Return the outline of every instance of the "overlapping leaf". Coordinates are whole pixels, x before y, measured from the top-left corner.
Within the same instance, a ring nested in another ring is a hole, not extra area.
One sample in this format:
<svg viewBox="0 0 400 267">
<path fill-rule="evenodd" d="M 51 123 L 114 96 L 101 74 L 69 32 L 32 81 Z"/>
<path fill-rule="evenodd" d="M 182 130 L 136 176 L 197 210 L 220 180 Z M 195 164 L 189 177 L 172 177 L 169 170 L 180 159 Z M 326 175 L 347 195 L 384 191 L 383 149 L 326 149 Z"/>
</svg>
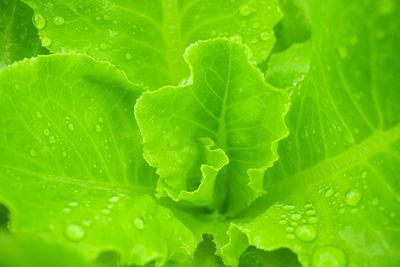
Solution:
<svg viewBox="0 0 400 267">
<path fill-rule="evenodd" d="M 134 103 L 143 90 L 128 81 L 124 74 L 107 63 L 99 63 L 87 57 L 72 54 L 44 56 L 24 61 L 2 69 L 0 73 L 0 163 L 0 201 L 10 210 L 10 232 L 38 236 L 43 239 L 73 247 L 88 260 L 93 260 L 103 251 L 113 250 L 121 255 L 121 263 L 144 264 L 154 260 L 158 266 L 170 261 L 182 261 L 191 255 L 195 245 L 193 235 L 168 210 L 156 204 L 153 197 L 142 195 L 146 193 L 154 194 L 155 176 L 153 171 L 142 158 L 139 131 L 134 118 Z"/>
<path fill-rule="evenodd" d="M 271 189 L 269 199 L 257 203 L 259 210 L 276 202 L 266 211 L 250 222 L 239 224 L 238 228 L 248 239 L 249 244 L 265 250 L 287 247 L 297 253 L 303 266 L 395 266 L 400 260 L 399 193 L 400 125 L 400 104 L 398 48 L 400 44 L 396 34 L 399 28 L 399 4 L 393 1 L 365 1 L 361 4 L 332 0 L 323 5 L 318 1 L 311 1 L 311 10 L 313 22 L 313 30 L 310 73 L 306 76 L 299 94 L 294 96 L 294 102 L 287 120 L 292 133 L 282 144 L 279 149 L 280 160 L 268 175 L 267 187 Z"/>
<path fill-rule="evenodd" d="M 176 85 L 183 79 L 189 76 L 189 71 L 183 59 L 183 54 L 186 47 L 198 40 L 203 40 L 218 36 L 231 37 L 236 40 L 245 42 L 253 51 L 255 61 L 260 62 L 266 59 L 275 41 L 273 28 L 282 16 L 277 0 L 239 0 L 235 1 L 215 0 L 200 1 L 194 0 L 158 0 L 154 1 L 132 0 L 109 0 L 105 1 L 95 0 L 81 0 L 70 2 L 58 0 L 53 1 L 41 0 L 23 0 L 35 9 L 37 25 L 43 43 L 51 52 L 74 51 L 86 53 L 100 60 L 107 60 L 126 72 L 132 81 L 141 82 L 152 88 L 156 88 L 166 85 Z"/>
<path fill-rule="evenodd" d="M 244 208 L 255 199 L 264 193 L 262 180 L 265 171 L 277 158 L 276 152 L 277 142 L 287 135 L 287 130 L 283 120 L 288 108 L 288 95 L 265 83 L 259 70 L 250 64 L 244 46 L 224 39 L 197 42 L 187 50 L 185 57 L 192 70 L 192 81 L 185 86 L 177 87 L 166 87 L 153 92 L 145 93 L 139 100 L 136 107 L 136 117 L 143 136 L 144 144 L 144 156 L 151 165 L 157 168 L 157 172 L 161 176 L 158 189 L 160 195 L 167 195 L 176 200 L 183 199 L 194 204 L 211 208 L 215 205 L 223 212 L 234 213 Z M 205 195 L 204 203 L 199 203 L 195 198 L 200 194 Z M 212 148 L 213 142 L 216 148 Z M 211 181 L 212 185 L 207 185 Z"/>
</svg>

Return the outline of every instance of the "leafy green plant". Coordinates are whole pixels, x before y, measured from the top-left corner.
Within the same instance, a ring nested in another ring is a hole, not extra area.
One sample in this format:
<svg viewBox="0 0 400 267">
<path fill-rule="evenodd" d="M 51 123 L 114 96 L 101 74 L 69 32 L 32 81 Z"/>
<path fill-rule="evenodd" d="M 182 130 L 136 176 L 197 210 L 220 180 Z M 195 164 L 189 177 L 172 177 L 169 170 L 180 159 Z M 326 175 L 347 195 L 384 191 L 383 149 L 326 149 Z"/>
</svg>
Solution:
<svg viewBox="0 0 400 267">
<path fill-rule="evenodd" d="M 394 0 L 371 1 L 318 0 L 218 0 L 214 1 L 176 0 L 84 1 L 0 0 L 0 181 L 0 266 L 14 267 L 35 266 L 324 266 L 395 266 L 400 264 L 399 182 L 400 164 L 400 66 L 399 57 L 400 5 Z"/>
</svg>

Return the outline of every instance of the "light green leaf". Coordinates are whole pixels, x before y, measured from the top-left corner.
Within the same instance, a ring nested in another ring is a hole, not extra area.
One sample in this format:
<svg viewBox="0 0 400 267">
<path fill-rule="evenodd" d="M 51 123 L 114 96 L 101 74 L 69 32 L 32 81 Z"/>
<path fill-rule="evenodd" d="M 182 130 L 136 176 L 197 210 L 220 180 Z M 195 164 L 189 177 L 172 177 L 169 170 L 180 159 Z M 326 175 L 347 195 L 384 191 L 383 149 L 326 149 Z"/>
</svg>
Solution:
<svg viewBox="0 0 400 267">
<path fill-rule="evenodd" d="M 284 51 L 278 53 L 272 54 L 268 62 L 268 65 L 266 73 L 266 80 L 273 85 L 279 88 L 284 88 L 295 89 L 300 87 L 305 75 L 309 71 L 310 59 L 310 42 L 305 42 L 303 43 L 293 44 L 291 47 Z M 298 89 L 296 93 L 301 89 Z"/>
<path fill-rule="evenodd" d="M 23 0 L 35 9 L 36 15 L 43 22 L 38 25 L 41 38 L 51 52 L 70 51 L 75 51 L 88 54 L 98 59 L 108 61 L 125 71 L 132 81 L 141 82 L 152 88 L 168 85 L 176 85 L 190 74 L 188 69 L 183 59 L 183 54 L 186 47 L 198 40 L 203 40 L 218 36 L 230 37 L 238 41 L 246 43 L 254 53 L 253 59 L 258 62 L 265 61 L 275 41 L 273 29 L 282 16 L 277 0 L 238 0 L 234 1 L 218 0 L 154 0 L 150 1 L 136 0 L 110 0 L 106 1 L 94 0 L 81 0 L 70 2 L 59 0 L 52 1 L 42 0 Z"/>
<path fill-rule="evenodd" d="M 41 47 L 37 31 L 32 24 L 32 16 L 33 12 L 31 8 L 22 3 L 18 0 L 0 0 L 0 68 L 16 61 L 38 55 L 47 53 L 46 50 Z"/>
<path fill-rule="evenodd" d="M 311 21 L 310 12 L 307 0 L 279 0 L 282 11 L 284 15 L 281 21 L 274 28 L 277 39 L 277 41 L 274 47 L 273 52 L 280 52 L 287 49 L 292 45 L 296 43 L 301 43 L 309 39 L 311 35 Z"/>
<path fill-rule="evenodd" d="M 167 261 L 181 261 L 192 255 L 195 245 L 192 233 L 166 209 L 157 205 L 152 197 L 142 194 L 146 192 L 152 194 L 156 178 L 154 172 L 143 159 L 138 128 L 134 116 L 134 103 L 143 90 L 128 81 L 124 74 L 107 63 L 99 63 L 88 57 L 73 54 L 45 56 L 23 61 L 2 69 L 0 73 L 0 175 L 0 202 L 5 204 L 10 211 L 10 232 L 39 236 L 43 239 L 73 247 L 88 260 L 94 260 L 101 251 L 113 250 L 120 254 L 122 263 L 144 264 L 154 260 L 159 266 Z"/>
<path fill-rule="evenodd" d="M 275 202 L 268 210 L 249 223 L 244 223 L 239 226 L 248 238 L 251 245 L 268 251 L 283 247 L 289 248 L 297 253 L 302 266 L 396 266 L 400 261 L 400 202 L 399 182 L 400 164 L 400 75 L 399 51 L 400 41 L 398 37 L 400 8 L 397 1 L 373 1 L 353 2 L 333 0 L 321 2 L 313 0 L 311 6 L 313 30 L 310 71 L 306 76 L 299 95 L 294 97 L 293 104 L 288 116 L 288 123 L 292 133 L 279 147 L 280 160 L 268 174 L 266 186 L 270 193 L 266 201 L 258 203 L 259 207 L 267 207 Z"/>
<path fill-rule="evenodd" d="M 33 240 L 20 237 L 13 237 L 0 233 L 0 266 L 5 267 L 55 267 L 53 266 L 62 267 L 87 267 L 91 266 L 94 267 L 98 265 L 88 264 L 71 251 L 55 245 L 47 244 L 38 240 Z"/>
<path fill-rule="evenodd" d="M 200 41 L 187 50 L 185 57 L 192 70 L 192 79 L 188 84 L 178 87 L 165 87 L 153 92 L 144 93 L 136 105 L 136 117 L 143 136 L 144 146 L 144 156 L 151 166 L 156 167 L 160 177 L 158 189 L 161 196 L 166 194 L 176 200 L 178 194 L 191 194 L 191 198 L 180 198 L 195 205 L 204 206 L 212 209 L 217 208 L 223 213 L 232 214 L 244 208 L 258 197 L 263 194 L 262 179 L 265 170 L 270 167 L 277 158 L 276 152 L 277 142 L 287 135 L 287 129 L 283 121 L 288 108 L 288 97 L 286 93 L 278 90 L 265 83 L 259 70 L 248 62 L 248 56 L 243 45 L 223 39 L 216 39 L 208 41 Z M 199 203 L 194 197 L 204 188 L 207 192 L 208 203 Z M 217 174 L 214 188 L 205 184 L 209 180 L 214 180 Z M 210 148 L 212 139 L 216 148 Z M 204 138 L 209 141 L 204 145 Z"/>
</svg>

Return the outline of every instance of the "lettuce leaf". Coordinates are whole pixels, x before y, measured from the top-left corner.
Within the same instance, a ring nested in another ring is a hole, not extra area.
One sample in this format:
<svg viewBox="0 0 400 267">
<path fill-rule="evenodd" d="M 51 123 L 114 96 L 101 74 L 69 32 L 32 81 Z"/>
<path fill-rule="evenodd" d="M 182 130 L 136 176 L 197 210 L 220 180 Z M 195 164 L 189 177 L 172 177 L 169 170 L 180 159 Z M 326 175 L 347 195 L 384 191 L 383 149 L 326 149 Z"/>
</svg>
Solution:
<svg viewBox="0 0 400 267">
<path fill-rule="evenodd" d="M 46 47 L 52 52 L 60 52 L 73 51 L 85 53 L 101 60 L 107 60 L 126 72 L 131 80 L 139 83 L 143 83 L 153 89 L 167 85 L 177 85 L 189 75 L 189 71 L 183 59 L 183 55 L 186 47 L 198 40 L 204 40 L 219 36 L 230 37 L 237 41 L 246 43 L 253 52 L 253 60 L 260 62 L 266 59 L 275 41 L 273 30 L 274 25 L 278 23 L 282 16 L 277 0 L 238 0 L 234 1 L 218 0 L 197 1 L 171 0 L 154 0 L 150 1 L 136 0 L 125 1 L 117 0 L 80 0 L 72 2 L 67 2 L 60 0 L 54 0 L 50 2 L 46 0 L 22 0 L 33 8 L 37 17 L 41 18 L 45 24 L 38 27 L 42 42 L 46 42 Z"/>
<path fill-rule="evenodd" d="M 243 45 L 223 39 L 216 39 L 208 41 L 200 41 L 188 48 L 184 57 L 192 69 L 192 78 L 186 85 L 175 87 L 165 87 L 156 91 L 144 93 L 136 105 L 136 117 L 144 140 L 144 156 L 150 165 L 157 168 L 160 179 L 157 187 L 159 196 L 168 196 L 177 201 L 181 200 L 213 210 L 218 209 L 222 213 L 232 215 L 243 209 L 265 192 L 262 188 L 264 172 L 277 158 L 276 150 L 278 141 L 288 134 L 284 121 L 289 105 L 289 99 L 286 93 L 266 84 L 259 70 L 248 62 L 248 56 Z"/>
<path fill-rule="evenodd" d="M 35 236 L 73 248 L 87 260 L 95 260 L 101 251 L 112 250 L 120 254 L 122 263 L 133 264 L 144 264 L 155 260 L 158 267 L 169 261 L 183 261 L 190 258 L 196 245 L 192 233 L 164 207 L 159 206 L 149 194 L 153 194 L 156 177 L 141 155 L 140 133 L 134 119 L 134 105 L 138 96 L 143 92 L 142 88 L 129 82 L 124 74 L 108 63 L 97 62 L 86 56 L 72 54 L 42 56 L 3 68 L 0 73 L 0 151 L 0 201 L 10 210 L 10 232 Z"/>
</svg>

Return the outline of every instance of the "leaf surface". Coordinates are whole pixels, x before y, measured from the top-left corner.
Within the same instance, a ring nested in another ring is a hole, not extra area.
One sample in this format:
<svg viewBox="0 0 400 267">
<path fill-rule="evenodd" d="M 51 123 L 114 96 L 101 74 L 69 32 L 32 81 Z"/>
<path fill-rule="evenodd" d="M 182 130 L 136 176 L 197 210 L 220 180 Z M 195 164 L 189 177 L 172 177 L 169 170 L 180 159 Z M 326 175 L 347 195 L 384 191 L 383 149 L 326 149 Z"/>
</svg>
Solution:
<svg viewBox="0 0 400 267">
<path fill-rule="evenodd" d="M 287 94 L 265 83 L 259 70 L 248 62 L 248 56 L 243 45 L 223 39 L 197 42 L 187 50 L 185 57 L 192 70 L 192 81 L 186 85 L 178 87 L 165 87 L 153 92 L 144 93 L 136 105 L 136 116 L 144 140 L 144 156 L 151 166 L 156 167 L 160 178 L 158 186 L 159 196 L 168 196 L 177 201 L 183 200 L 198 206 L 212 208 L 215 204 L 222 212 L 231 213 L 238 212 L 265 192 L 262 188 L 262 178 L 266 169 L 270 167 L 277 158 L 276 152 L 277 142 L 287 135 L 287 129 L 284 123 L 284 117 L 288 109 L 289 100 Z"/>
<path fill-rule="evenodd" d="M 44 239 L 74 248 L 88 260 L 93 260 L 103 251 L 112 250 L 121 255 L 121 262 L 129 264 L 144 264 L 155 260 L 158 266 L 168 261 L 181 261 L 191 256 L 195 246 L 194 239 L 190 231 L 166 209 L 158 205 L 153 198 L 144 193 L 153 194 L 156 178 L 153 171 L 142 158 L 141 138 L 134 116 L 134 104 L 144 89 L 129 82 L 124 74 L 108 63 L 101 63 L 85 56 L 72 54 L 45 56 L 23 61 L 2 69 L 0 73 L 0 132 L 0 201 L 10 210 L 10 232 L 38 236 Z"/>
<path fill-rule="evenodd" d="M 253 220 L 238 226 L 247 237 L 250 245 L 269 251 L 282 247 L 290 248 L 297 254 L 303 266 L 394 266 L 400 262 L 399 187 L 400 124 L 399 61 L 399 41 L 398 34 L 400 6 L 394 1 L 365 1 L 361 4 L 333 0 L 322 3 L 311 0 L 311 11 L 313 26 L 310 71 L 305 77 L 302 88 L 293 98 L 293 104 L 287 119 L 291 134 L 279 147 L 280 160 L 267 175 L 266 187 L 270 189 L 268 197 L 255 204 L 253 212 L 273 205 Z"/>
<path fill-rule="evenodd" d="M 195 0 L 158 0 L 154 1 L 132 0 L 110 0 L 106 1 L 94 0 L 81 0 L 70 2 L 58 0 L 52 1 L 50 6 L 47 0 L 23 0 L 35 10 L 37 16 L 41 17 L 45 22 L 45 26 L 39 25 L 41 39 L 47 44 L 47 48 L 52 52 L 69 51 L 75 51 L 88 54 L 98 59 L 108 61 L 125 71 L 132 81 L 141 82 L 152 88 L 168 85 L 176 85 L 189 75 L 189 71 L 183 59 L 184 50 L 188 46 L 198 40 L 203 40 L 218 36 L 231 37 L 236 40 L 247 44 L 253 52 L 255 61 L 260 62 L 266 59 L 275 41 L 273 30 L 274 25 L 279 21 L 282 15 L 277 0 L 240 0 L 236 1 L 214 0 L 201 1 Z"/>
</svg>

